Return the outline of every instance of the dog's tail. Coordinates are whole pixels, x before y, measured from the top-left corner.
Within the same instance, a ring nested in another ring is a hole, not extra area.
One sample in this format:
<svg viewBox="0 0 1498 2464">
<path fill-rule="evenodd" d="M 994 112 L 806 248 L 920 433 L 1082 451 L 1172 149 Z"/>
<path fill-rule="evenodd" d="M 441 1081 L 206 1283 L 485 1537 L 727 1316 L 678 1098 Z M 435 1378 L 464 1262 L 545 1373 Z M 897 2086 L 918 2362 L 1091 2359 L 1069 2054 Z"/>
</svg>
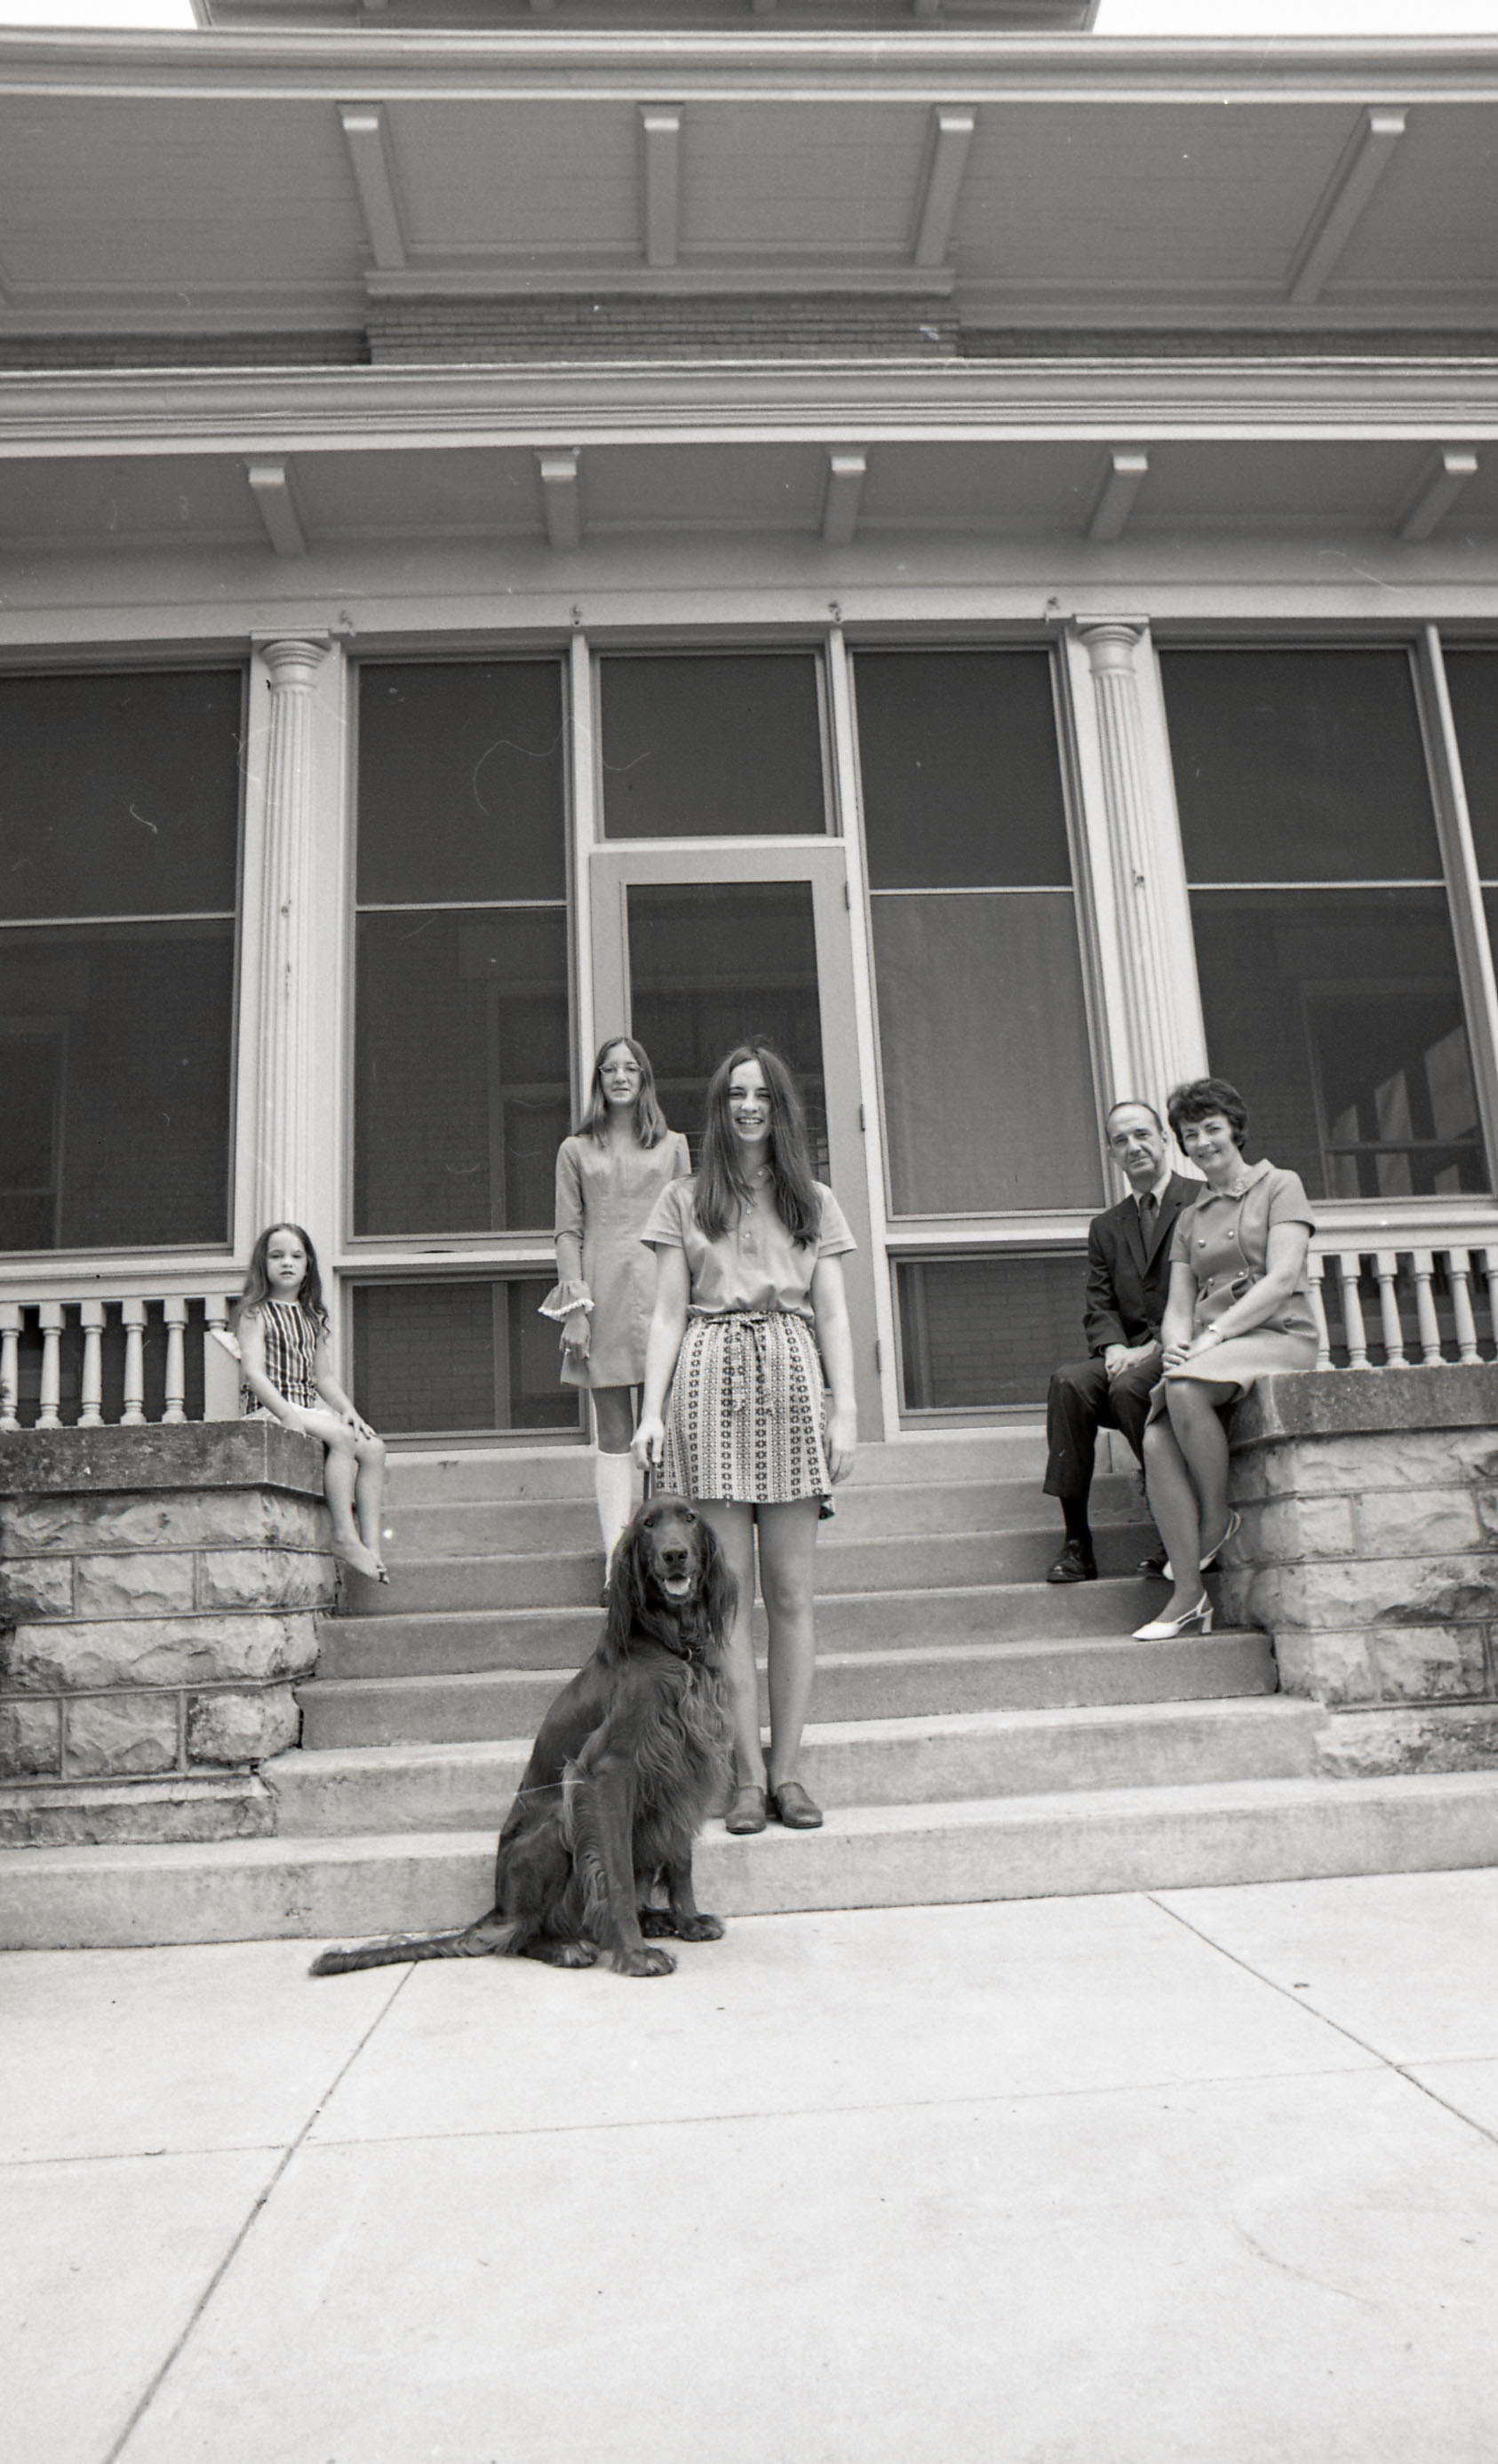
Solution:
<svg viewBox="0 0 1498 2464">
<path fill-rule="evenodd" d="M 523 1925 L 492 1915 L 462 1930 L 426 1937 L 398 1937 L 350 1949 L 329 1949 L 312 1963 L 309 1973 L 316 1976 L 352 1972 L 382 1966 L 440 1959 L 510 1954 L 518 1947 Z"/>
</svg>

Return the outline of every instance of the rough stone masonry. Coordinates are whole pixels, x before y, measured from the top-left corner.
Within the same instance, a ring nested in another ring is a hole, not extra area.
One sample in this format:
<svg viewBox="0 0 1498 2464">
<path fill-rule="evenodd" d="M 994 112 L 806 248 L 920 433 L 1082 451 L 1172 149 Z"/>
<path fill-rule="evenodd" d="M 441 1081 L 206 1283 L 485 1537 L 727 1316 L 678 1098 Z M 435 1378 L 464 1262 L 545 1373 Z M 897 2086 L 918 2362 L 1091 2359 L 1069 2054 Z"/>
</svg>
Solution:
<svg viewBox="0 0 1498 2464">
<path fill-rule="evenodd" d="M 275 1830 L 275 1801 L 256 1773 L 260 1762 L 297 1742 L 301 1721 L 293 1687 L 317 1661 L 316 1611 L 332 1606 L 337 1579 L 322 1492 L 322 1448 L 268 1419 L 238 1422 L 14 1432 L 0 1439 L 0 1844 L 260 1837 Z"/>
</svg>

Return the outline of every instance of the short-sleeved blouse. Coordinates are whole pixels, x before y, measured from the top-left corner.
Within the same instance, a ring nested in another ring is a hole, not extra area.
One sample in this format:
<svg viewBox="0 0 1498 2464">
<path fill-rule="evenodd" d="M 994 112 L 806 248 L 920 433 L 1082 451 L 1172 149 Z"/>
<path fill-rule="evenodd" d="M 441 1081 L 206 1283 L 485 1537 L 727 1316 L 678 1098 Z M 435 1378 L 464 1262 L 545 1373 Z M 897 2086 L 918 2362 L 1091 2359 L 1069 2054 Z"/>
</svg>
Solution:
<svg viewBox="0 0 1498 2464">
<path fill-rule="evenodd" d="M 654 1295 L 653 1263 L 641 1245 L 641 1234 L 664 1187 L 692 1170 L 687 1141 L 680 1133 L 671 1133 L 649 1150 L 634 1141 L 618 1147 L 591 1136 L 568 1136 L 559 1150 L 556 1171 L 556 1232 L 579 1240 L 584 1282 L 593 1302 L 587 1358 L 583 1362 L 564 1361 L 562 1382 L 598 1388 L 639 1384 L 643 1378 L 645 1352 Z"/>
<path fill-rule="evenodd" d="M 738 1222 L 714 1241 L 703 1233 L 694 1213 L 695 1178 L 674 1182 L 663 1191 L 641 1238 L 653 1248 L 680 1247 L 686 1254 L 690 1277 L 692 1309 L 709 1317 L 732 1312 L 784 1310 L 811 1319 L 809 1290 L 815 1269 L 821 1259 L 851 1253 L 856 1245 L 835 1196 L 825 1184 L 813 1183 L 821 1209 L 817 1243 L 795 1243 L 767 1195 L 760 1195 L 742 1209 Z"/>
</svg>

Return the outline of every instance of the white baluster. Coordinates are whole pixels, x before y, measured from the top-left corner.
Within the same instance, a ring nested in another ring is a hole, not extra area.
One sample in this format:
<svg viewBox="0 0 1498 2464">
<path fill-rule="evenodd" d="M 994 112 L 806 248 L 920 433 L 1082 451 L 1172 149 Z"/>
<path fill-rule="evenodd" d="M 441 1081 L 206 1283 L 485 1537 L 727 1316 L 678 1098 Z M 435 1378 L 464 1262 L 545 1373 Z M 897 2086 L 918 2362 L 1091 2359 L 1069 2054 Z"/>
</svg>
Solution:
<svg viewBox="0 0 1498 2464">
<path fill-rule="evenodd" d="M 231 1304 L 230 1297 L 213 1293 L 204 1298 L 204 1421 L 231 1420 L 239 1416 L 238 1370 L 234 1358 L 218 1337 L 228 1332 Z"/>
<path fill-rule="evenodd" d="M 36 1427 L 49 1429 L 60 1427 L 60 1346 L 64 1318 L 64 1306 L 59 1303 L 41 1303 L 38 1312 L 42 1340 L 42 1355 L 39 1406 Z"/>
<path fill-rule="evenodd" d="M 1324 1261 L 1320 1254 L 1311 1253 L 1307 1260 L 1310 1300 L 1318 1333 L 1318 1348 L 1314 1366 L 1319 1372 L 1332 1368 L 1330 1337 L 1323 1298 Z"/>
<path fill-rule="evenodd" d="M 92 1427 L 102 1425 L 102 1332 L 105 1323 L 105 1303 L 96 1300 L 84 1300 L 79 1304 L 82 1333 L 82 1367 L 81 1371 L 79 1426 Z"/>
<path fill-rule="evenodd" d="M 143 1333 L 147 1315 L 145 1303 L 139 1299 L 125 1299 L 121 1306 L 124 1331 L 125 1351 L 121 1425 L 139 1425 L 144 1423 Z"/>
<path fill-rule="evenodd" d="M 0 1431 L 14 1431 L 19 1425 L 17 1414 L 18 1389 L 18 1357 L 19 1340 L 23 1326 L 22 1305 L 14 1303 L 0 1304 Z"/>
<path fill-rule="evenodd" d="M 1397 1295 L 1398 1253 L 1386 1250 L 1375 1252 L 1374 1265 L 1378 1287 L 1382 1335 L 1386 1367 L 1401 1367 L 1407 1365 Z"/>
<path fill-rule="evenodd" d="M 1488 1299 L 1489 1330 L 1496 1353 L 1498 1353 L 1498 1249 L 1488 1247 L 1480 1252 Z"/>
<path fill-rule="evenodd" d="M 164 1317 L 166 1332 L 166 1347 L 163 1424 L 178 1424 L 185 1421 L 185 1331 L 188 1315 L 187 1300 L 179 1296 L 167 1296 L 164 1302 Z"/>
<path fill-rule="evenodd" d="M 1417 1317 L 1423 1365 L 1443 1365 L 1437 1313 L 1431 1287 L 1434 1265 L 1433 1251 L 1416 1250 L 1411 1255 L 1416 1292 Z"/>
<path fill-rule="evenodd" d="M 1464 1248 L 1451 1248 L 1446 1251 L 1448 1273 L 1451 1287 L 1454 1326 L 1460 1364 L 1479 1364 L 1481 1358 L 1470 1294 L 1470 1254 Z"/>
<path fill-rule="evenodd" d="M 1349 1357 L 1348 1366 L 1354 1369 L 1369 1368 L 1366 1333 L 1358 1287 L 1362 1257 L 1356 1252 L 1337 1252 L 1336 1263 L 1340 1281 L 1343 1326 Z"/>
</svg>

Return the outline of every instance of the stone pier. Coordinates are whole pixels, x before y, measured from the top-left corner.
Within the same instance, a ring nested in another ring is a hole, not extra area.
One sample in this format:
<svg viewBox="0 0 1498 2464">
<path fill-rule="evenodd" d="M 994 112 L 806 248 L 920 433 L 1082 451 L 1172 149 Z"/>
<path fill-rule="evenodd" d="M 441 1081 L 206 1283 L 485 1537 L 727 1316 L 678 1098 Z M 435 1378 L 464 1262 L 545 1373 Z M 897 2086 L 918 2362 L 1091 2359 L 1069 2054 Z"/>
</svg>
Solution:
<svg viewBox="0 0 1498 2464">
<path fill-rule="evenodd" d="M 257 1774 L 260 1762 L 298 1741 L 300 1717 L 292 1687 L 317 1661 L 316 1611 L 332 1606 L 336 1586 L 319 1444 L 268 1420 L 171 1426 L 73 1428 L 0 1433 L 0 1844 L 190 1840 L 263 1836 L 275 1830 L 275 1798 Z"/>
<path fill-rule="evenodd" d="M 1296 1374 L 1267 1377 L 1232 1416 L 1230 1493 L 1245 1521 L 1220 1592 L 1224 1615 L 1271 1634 L 1284 1691 L 1318 1700 L 1327 1713 L 1320 1736 L 1320 1767 L 1330 1777 L 1467 1771 L 1498 1763 L 1498 1365 Z"/>
</svg>

